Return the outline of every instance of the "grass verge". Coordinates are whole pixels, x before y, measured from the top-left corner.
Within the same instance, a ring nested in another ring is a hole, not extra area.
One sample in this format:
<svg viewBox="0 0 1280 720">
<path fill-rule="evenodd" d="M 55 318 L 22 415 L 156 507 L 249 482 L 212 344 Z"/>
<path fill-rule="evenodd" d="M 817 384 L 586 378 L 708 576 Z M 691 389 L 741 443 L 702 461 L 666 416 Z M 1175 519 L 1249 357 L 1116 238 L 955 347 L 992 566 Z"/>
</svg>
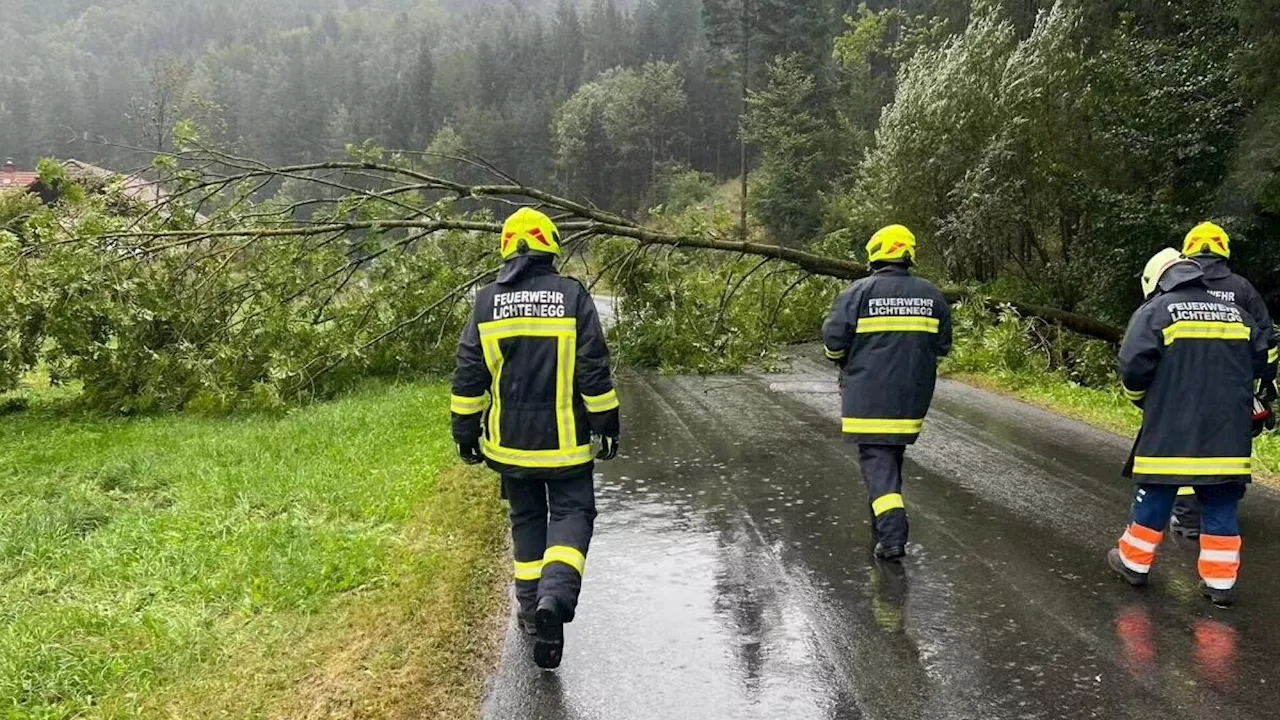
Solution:
<svg viewBox="0 0 1280 720">
<path fill-rule="evenodd" d="M 447 428 L 447 389 L 435 385 L 380 388 L 277 418 L 213 419 L 182 417 L 118 421 L 69 417 L 39 411 L 0 416 L 0 717 L 455 718 L 475 715 L 497 634 L 493 625 L 505 604 L 503 513 L 493 478 L 454 466 Z"/>
<path fill-rule="evenodd" d="M 1129 438 L 1134 437 L 1141 424 L 1141 412 L 1117 390 L 1105 391 L 1072 383 L 1056 373 L 983 373 L 966 371 L 948 374 L 953 379 L 1014 398 L 1024 402 Z M 1280 435 L 1268 434 L 1254 440 L 1255 481 L 1280 489 Z"/>
</svg>

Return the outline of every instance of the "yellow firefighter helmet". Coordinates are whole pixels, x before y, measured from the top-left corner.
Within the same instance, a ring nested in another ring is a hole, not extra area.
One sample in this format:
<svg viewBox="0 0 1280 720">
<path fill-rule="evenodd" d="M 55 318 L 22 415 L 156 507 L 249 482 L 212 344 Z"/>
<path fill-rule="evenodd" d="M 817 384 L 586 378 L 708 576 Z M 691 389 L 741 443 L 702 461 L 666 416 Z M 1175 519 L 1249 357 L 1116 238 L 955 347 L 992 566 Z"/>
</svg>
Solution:
<svg viewBox="0 0 1280 720">
<path fill-rule="evenodd" d="M 885 227 L 874 234 L 866 247 L 869 262 L 873 263 L 877 262 L 905 260 L 914 261 L 916 252 L 916 239 L 913 233 L 904 226 L 896 224 Z"/>
<path fill-rule="evenodd" d="M 501 245 L 501 255 L 503 260 L 507 260 L 519 254 L 530 252 L 546 253 L 558 256 L 561 252 L 560 234 L 554 222 L 545 214 L 531 208 L 520 208 L 504 223 Z"/>
</svg>

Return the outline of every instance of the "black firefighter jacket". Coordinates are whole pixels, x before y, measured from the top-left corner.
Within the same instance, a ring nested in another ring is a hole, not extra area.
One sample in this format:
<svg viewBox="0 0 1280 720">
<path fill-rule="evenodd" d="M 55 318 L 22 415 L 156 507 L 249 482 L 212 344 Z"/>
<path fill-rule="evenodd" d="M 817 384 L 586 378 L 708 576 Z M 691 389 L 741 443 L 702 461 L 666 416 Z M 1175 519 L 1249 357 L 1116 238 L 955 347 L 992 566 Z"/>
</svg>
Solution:
<svg viewBox="0 0 1280 720">
<path fill-rule="evenodd" d="M 1202 485 L 1250 481 L 1254 380 L 1265 377 L 1270 329 L 1264 330 L 1246 311 L 1211 294 L 1203 279 L 1203 270 L 1193 263 L 1181 263 L 1167 270 L 1154 295 L 1132 317 L 1119 356 L 1119 369 L 1126 394 L 1145 411 L 1142 425 L 1126 473 L 1140 483 Z"/>
<path fill-rule="evenodd" d="M 877 269 L 872 275 L 856 282 L 838 296 L 823 329 L 826 356 L 841 365 L 843 374 L 843 430 L 847 440 L 861 444 L 913 445 L 920 433 L 935 390 L 938 359 L 951 352 L 952 326 L 949 305 L 939 290 L 929 281 L 912 276 L 906 266 L 891 263 Z"/>
<path fill-rule="evenodd" d="M 1280 359 L 1280 353 L 1277 349 L 1277 338 L 1273 330 L 1273 322 L 1267 306 L 1260 293 L 1247 279 L 1231 271 L 1225 259 L 1213 254 L 1203 254 L 1192 257 L 1204 269 L 1204 280 L 1211 294 L 1225 301 L 1236 304 L 1250 316 L 1267 333 L 1269 376 L 1274 380 L 1277 360 Z"/>
<path fill-rule="evenodd" d="M 505 264 L 497 282 L 478 291 L 473 313 L 459 341 L 451 402 L 454 441 L 465 444 L 479 439 L 489 467 L 512 477 L 552 478 L 590 470 L 594 462 L 591 435 L 614 436 L 619 435 L 619 402 L 611 379 L 609 354 L 592 297 L 578 281 L 558 275 L 549 256 L 520 256 Z"/>
</svg>

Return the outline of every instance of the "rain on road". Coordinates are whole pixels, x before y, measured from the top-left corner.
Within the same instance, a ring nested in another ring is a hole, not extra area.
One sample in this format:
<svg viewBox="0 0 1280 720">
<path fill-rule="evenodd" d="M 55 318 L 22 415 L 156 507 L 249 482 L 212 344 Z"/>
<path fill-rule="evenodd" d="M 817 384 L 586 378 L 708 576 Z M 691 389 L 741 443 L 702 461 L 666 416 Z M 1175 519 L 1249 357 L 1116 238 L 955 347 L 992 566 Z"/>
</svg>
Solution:
<svg viewBox="0 0 1280 720">
<path fill-rule="evenodd" d="M 904 494 L 913 517 L 911 556 L 900 569 L 873 562 L 865 494 L 852 452 L 838 438 L 838 392 L 828 366 L 801 358 L 785 374 L 718 378 L 631 376 L 623 380 L 625 455 L 598 468 L 599 516 L 578 620 L 568 627 L 564 666 L 553 674 L 533 668 L 525 639 L 510 627 L 499 667 L 490 682 L 483 716 L 490 720 L 948 719 L 987 720 L 1046 718 L 1273 718 L 1280 668 L 1273 659 L 1280 635 L 1280 536 L 1280 501 L 1272 491 L 1253 489 L 1242 511 L 1246 547 L 1238 607 L 1217 611 L 1198 596 L 1194 545 L 1165 542 L 1150 589 L 1133 590 L 1111 575 L 1102 558 L 1124 525 L 1130 485 L 1118 477 L 1128 441 L 957 383 L 942 381 L 924 436 L 908 453 Z"/>
</svg>

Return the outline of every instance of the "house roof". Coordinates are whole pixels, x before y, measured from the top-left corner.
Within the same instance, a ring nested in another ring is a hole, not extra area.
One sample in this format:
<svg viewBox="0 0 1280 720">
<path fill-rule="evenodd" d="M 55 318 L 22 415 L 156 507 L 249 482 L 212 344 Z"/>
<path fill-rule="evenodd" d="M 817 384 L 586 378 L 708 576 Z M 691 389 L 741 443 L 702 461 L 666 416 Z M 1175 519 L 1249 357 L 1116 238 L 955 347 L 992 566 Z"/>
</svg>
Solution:
<svg viewBox="0 0 1280 720">
<path fill-rule="evenodd" d="M 40 179 L 38 173 L 24 172 L 18 172 L 15 170 L 0 171 L 0 191 L 15 189 L 27 189 L 36 185 Z"/>
<path fill-rule="evenodd" d="M 139 170 L 128 174 L 115 172 L 104 168 L 74 159 L 69 159 L 61 163 L 71 178 L 79 181 L 90 180 L 101 182 L 109 182 L 119 180 L 121 184 L 120 189 L 125 196 L 149 206 L 161 205 L 170 197 L 160 184 L 149 180 Z M 195 222 L 202 224 L 207 220 L 206 216 L 196 213 Z"/>
</svg>

